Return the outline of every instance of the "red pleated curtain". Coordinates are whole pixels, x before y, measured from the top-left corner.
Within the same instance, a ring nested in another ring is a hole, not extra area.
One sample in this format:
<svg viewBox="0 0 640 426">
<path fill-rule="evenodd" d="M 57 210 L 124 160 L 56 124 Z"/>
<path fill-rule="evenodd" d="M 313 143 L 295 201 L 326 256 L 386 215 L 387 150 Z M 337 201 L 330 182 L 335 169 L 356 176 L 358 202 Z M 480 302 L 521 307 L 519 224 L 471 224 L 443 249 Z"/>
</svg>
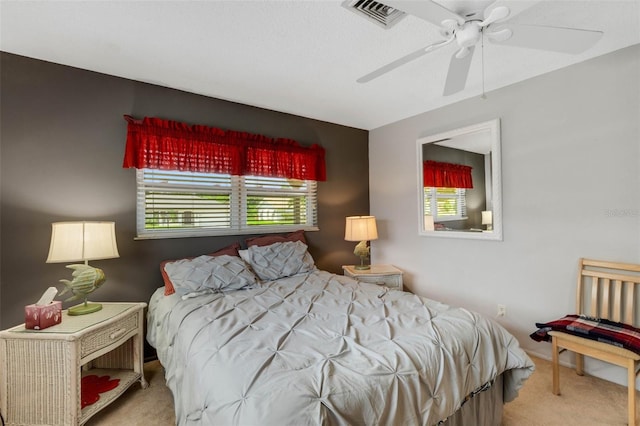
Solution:
<svg viewBox="0 0 640 426">
<path fill-rule="evenodd" d="M 472 167 L 464 165 L 427 160 L 423 164 L 423 179 L 425 187 L 437 187 L 458 188 L 473 189 L 472 174 Z"/>
<path fill-rule="evenodd" d="M 123 168 L 142 168 L 239 175 L 282 177 L 292 179 L 326 181 L 325 153 L 324 148 L 316 144 L 305 148 L 292 139 L 271 138 L 260 135 L 185 123 L 155 118 L 146 117 L 141 120 L 125 115 L 125 119 L 128 123 L 126 147 Z"/>
</svg>

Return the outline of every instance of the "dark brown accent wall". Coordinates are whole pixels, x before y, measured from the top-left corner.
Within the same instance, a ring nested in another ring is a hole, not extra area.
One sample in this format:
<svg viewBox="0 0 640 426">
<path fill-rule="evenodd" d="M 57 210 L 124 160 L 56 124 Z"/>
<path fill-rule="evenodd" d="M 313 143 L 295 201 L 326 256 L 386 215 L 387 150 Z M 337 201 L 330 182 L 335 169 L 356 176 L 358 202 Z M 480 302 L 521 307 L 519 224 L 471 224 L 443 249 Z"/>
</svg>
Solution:
<svg viewBox="0 0 640 426">
<path fill-rule="evenodd" d="M 62 264 L 46 264 L 52 222 L 71 220 L 115 220 L 120 258 L 90 263 L 105 270 L 107 283 L 91 295 L 95 301 L 147 301 L 154 290 L 162 284 L 158 264 L 163 260 L 203 254 L 250 236 L 208 237 L 158 240 L 135 240 L 135 170 L 121 168 L 126 132 L 125 113 L 137 117 L 151 116 L 296 140 L 306 146 L 316 142 L 326 148 L 327 180 L 318 185 L 320 231 L 307 233 L 310 250 L 319 268 L 340 274 L 342 264 L 353 264 L 353 243 L 344 241 L 344 217 L 369 213 L 368 156 L 368 135 L 367 131 L 245 105 L 14 55 L 2 52 L 0 58 L 0 326 L 6 328 L 22 322 L 24 306 L 37 300 L 48 286 L 61 288 L 58 279 L 70 277 L 70 271 Z"/>
</svg>

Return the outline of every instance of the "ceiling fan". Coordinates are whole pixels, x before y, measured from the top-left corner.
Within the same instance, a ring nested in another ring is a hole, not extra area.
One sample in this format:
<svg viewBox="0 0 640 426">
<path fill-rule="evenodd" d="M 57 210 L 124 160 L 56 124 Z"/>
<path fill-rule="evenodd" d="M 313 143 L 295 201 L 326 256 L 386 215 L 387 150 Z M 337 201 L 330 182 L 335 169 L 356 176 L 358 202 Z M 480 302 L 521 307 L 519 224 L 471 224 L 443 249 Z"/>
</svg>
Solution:
<svg viewBox="0 0 640 426">
<path fill-rule="evenodd" d="M 447 96 L 462 91 L 465 87 L 475 47 L 486 36 L 490 41 L 507 45 L 576 54 L 584 51 L 595 44 L 604 35 L 601 31 L 534 25 L 510 24 L 508 20 L 524 10 L 532 6 L 533 2 L 517 1 L 488 1 L 484 0 L 451 2 L 456 10 L 451 10 L 432 0 L 383 0 L 387 6 L 418 17 L 439 27 L 444 40 L 429 45 L 393 61 L 358 79 L 358 83 L 366 83 L 422 56 L 455 42 L 457 48 L 451 58 L 443 95 Z"/>
</svg>

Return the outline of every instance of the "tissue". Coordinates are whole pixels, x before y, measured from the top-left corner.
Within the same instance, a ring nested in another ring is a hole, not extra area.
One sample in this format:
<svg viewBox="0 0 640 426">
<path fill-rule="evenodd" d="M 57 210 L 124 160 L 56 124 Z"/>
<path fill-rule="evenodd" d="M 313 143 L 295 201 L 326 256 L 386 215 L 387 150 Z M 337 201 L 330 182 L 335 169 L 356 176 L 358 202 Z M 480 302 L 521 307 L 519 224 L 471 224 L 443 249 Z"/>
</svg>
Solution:
<svg viewBox="0 0 640 426">
<path fill-rule="evenodd" d="M 41 330 L 60 323 L 62 318 L 62 301 L 53 301 L 53 299 L 57 293 L 57 289 L 54 287 L 49 287 L 35 304 L 25 306 L 25 328 L 30 329 Z"/>
</svg>

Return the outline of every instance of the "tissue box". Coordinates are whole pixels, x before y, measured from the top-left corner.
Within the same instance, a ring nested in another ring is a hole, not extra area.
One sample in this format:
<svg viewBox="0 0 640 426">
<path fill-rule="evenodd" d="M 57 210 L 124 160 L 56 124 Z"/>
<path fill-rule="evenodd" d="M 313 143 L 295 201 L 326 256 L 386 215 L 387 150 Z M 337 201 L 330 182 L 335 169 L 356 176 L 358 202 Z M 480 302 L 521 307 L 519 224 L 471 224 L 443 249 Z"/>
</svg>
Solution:
<svg viewBox="0 0 640 426">
<path fill-rule="evenodd" d="M 54 301 L 47 305 L 38 305 L 34 304 L 25 306 L 25 328 L 30 329 L 41 330 L 60 323 L 62 318 L 62 301 Z"/>
</svg>

